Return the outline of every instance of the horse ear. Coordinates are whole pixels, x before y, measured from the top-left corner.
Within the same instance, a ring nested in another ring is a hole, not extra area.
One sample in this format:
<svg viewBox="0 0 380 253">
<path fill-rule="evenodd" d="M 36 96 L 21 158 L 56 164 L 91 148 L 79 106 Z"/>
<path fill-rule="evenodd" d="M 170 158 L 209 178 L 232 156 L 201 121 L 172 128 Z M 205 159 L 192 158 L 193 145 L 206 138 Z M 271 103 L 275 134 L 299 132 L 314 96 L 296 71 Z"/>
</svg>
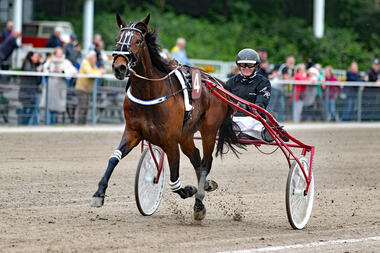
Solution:
<svg viewBox="0 0 380 253">
<path fill-rule="evenodd" d="M 117 24 L 120 29 L 127 26 L 126 25 L 126 24 L 122 19 L 119 14 L 120 13 L 116 13 L 116 18 Z"/>
<path fill-rule="evenodd" d="M 148 14 L 146 18 L 143 20 L 142 21 L 147 27 L 150 19 L 150 14 Z"/>
</svg>

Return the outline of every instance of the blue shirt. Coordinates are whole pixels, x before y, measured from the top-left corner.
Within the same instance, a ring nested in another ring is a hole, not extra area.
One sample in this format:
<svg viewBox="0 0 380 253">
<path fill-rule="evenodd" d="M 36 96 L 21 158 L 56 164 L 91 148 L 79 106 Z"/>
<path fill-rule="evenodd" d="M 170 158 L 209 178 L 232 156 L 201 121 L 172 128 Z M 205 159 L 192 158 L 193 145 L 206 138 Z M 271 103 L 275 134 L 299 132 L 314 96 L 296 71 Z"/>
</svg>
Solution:
<svg viewBox="0 0 380 253">
<path fill-rule="evenodd" d="M 184 49 L 180 49 L 177 47 L 175 47 L 172 52 L 173 59 L 174 57 L 180 64 L 185 65 L 190 65 L 191 67 L 192 63 L 189 60 L 186 55 L 186 51 Z"/>
</svg>

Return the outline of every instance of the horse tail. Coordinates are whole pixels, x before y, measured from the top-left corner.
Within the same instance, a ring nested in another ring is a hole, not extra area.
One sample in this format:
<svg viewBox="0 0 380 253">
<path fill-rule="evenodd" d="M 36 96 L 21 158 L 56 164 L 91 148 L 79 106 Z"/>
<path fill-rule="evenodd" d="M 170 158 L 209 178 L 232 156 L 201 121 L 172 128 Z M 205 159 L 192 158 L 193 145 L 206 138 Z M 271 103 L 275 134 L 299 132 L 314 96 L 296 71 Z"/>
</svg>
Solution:
<svg viewBox="0 0 380 253">
<path fill-rule="evenodd" d="M 239 128 L 236 123 L 232 120 L 232 116 L 233 110 L 230 106 L 228 106 L 228 110 L 220 128 L 219 129 L 217 146 L 216 151 L 216 156 L 220 155 L 221 157 L 225 154 L 230 150 L 238 157 L 239 151 L 234 147 L 245 149 L 245 145 L 241 143 L 238 142 L 238 138 L 235 133 L 234 129 L 239 129 Z M 227 148 L 226 150 L 224 149 Z"/>
</svg>

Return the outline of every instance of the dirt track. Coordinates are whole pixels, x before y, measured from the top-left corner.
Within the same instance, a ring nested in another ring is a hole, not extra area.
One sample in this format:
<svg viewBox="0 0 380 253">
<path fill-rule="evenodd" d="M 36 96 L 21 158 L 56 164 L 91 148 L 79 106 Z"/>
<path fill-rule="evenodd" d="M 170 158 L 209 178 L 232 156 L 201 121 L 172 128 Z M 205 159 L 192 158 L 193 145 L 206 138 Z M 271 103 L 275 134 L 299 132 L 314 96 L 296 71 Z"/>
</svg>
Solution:
<svg viewBox="0 0 380 253">
<path fill-rule="evenodd" d="M 0 132 L 0 252 L 89 252 L 93 251 L 136 252 L 213 252 L 259 248 L 334 240 L 380 236 L 380 125 L 371 128 L 345 127 L 290 130 L 291 134 L 305 142 L 316 145 L 314 169 L 315 183 L 315 199 L 313 212 L 307 229 L 300 231 L 292 230 L 287 220 L 284 199 L 287 174 L 286 160 L 279 151 L 269 156 L 261 154 L 252 146 L 238 159 L 230 154 L 223 159 L 215 158 L 211 177 L 219 183 L 220 189 L 206 196 L 207 218 L 201 222 L 194 222 L 192 218 L 193 199 L 183 200 L 166 189 L 163 200 L 157 213 L 150 217 L 142 217 L 136 208 L 133 189 L 135 171 L 141 151 L 137 148 L 126 158 L 120 162 L 111 179 L 104 207 L 98 209 L 89 207 L 90 200 L 105 169 L 108 158 L 119 142 L 122 131 L 43 133 L 39 132 L 9 133 Z M 291 252 L 380 252 L 379 240 L 296 249 Z M 195 184 L 195 175 L 188 160 L 182 154 L 181 165 L 181 184 Z M 240 214 L 243 218 L 239 221 L 233 220 Z"/>
</svg>

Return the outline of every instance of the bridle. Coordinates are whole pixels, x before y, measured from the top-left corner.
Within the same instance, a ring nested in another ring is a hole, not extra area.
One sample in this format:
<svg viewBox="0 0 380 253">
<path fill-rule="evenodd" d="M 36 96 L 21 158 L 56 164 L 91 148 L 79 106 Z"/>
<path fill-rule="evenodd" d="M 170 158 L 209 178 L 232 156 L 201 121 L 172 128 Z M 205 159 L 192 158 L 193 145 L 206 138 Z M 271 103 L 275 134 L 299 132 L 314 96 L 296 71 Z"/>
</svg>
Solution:
<svg viewBox="0 0 380 253">
<path fill-rule="evenodd" d="M 144 44 L 145 36 L 141 30 L 135 27 L 137 23 L 133 23 L 130 25 L 120 29 L 120 39 L 116 44 L 121 46 L 119 48 L 115 48 L 111 55 L 114 57 L 113 64 L 114 64 L 116 59 L 120 56 L 124 58 L 128 63 L 128 77 L 130 73 L 131 74 L 141 79 L 152 81 L 161 81 L 166 79 L 170 77 L 176 70 L 180 68 L 180 66 L 178 66 L 165 76 L 161 78 L 155 79 L 144 77 L 136 73 L 133 69 L 136 65 L 138 59 Z M 141 42 L 137 54 L 134 54 L 131 49 L 131 42 L 134 35 L 134 32 L 138 32 L 141 36 Z"/>
<path fill-rule="evenodd" d="M 119 41 L 116 44 L 121 46 L 119 48 L 115 48 L 111 55 L 114 57 L 113 65 L 114 64 L 116 59 L 120 56 L 124 58 L 128 63 L 128 68 L 129 70 L 136 66 L 136 63 L 139 57 L 140 52 L 143 47 L 145 37 L 143 33 L 140 29 L 136 28 L 136 23 L 134 23 L 129 26 L 120 29 L 120 33 L 121 32 Z M 131 50 L 131 42 L 134 35 L 134 32 L 138 32 L 141 36 L 142 38 L 137 54 L 134 54 Z"/>
</svg>

